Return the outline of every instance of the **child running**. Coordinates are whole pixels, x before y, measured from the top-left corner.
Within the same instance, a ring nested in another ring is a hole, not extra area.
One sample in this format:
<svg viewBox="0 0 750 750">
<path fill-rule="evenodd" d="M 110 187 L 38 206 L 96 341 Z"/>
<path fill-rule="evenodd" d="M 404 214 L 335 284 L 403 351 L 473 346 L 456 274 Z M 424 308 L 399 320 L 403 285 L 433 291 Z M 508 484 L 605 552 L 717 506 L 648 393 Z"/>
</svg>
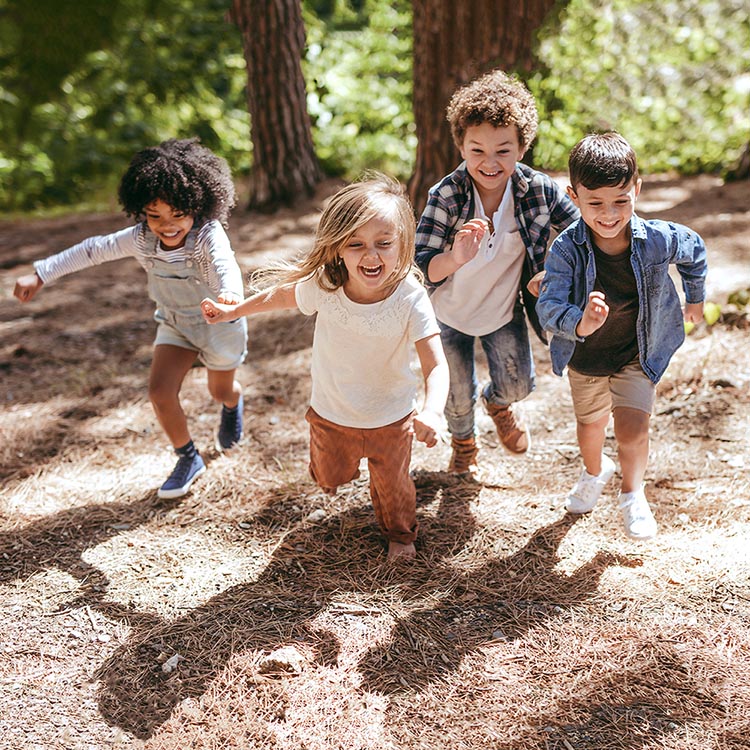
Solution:
<svg viewBox="0 0 750 750">
<path fill-rule="evenodd" d="M 181 385 L 197 356 L 206 367 L 209 393 L 222 407 L 216 447 L 221 450 L 233 447 L 242 437 L 242 390 L 234 375 L 246 354 L 246 324 L 245 320 L 210 328 L 202 318 L 200 302 L 208 294 L 215 294 L 222 303 L 235 304 L 243 299 L 243 278 L 224 228 L 236 198 L 228 164 L 194 139 L 171 140 L 136 153 L 119 185 L 119 201 L 127 214 L 136 218 L 137 224 L 108 235 L 91 237 L 59 253 L 34 263 L 35 272 L 17 279 L 13 294 L 23 303 L 31 301 L 41 287 L 77 270 L 133 255 L 147 273 L 149 295 L 156 305 L 155 318 L 158 324 L 149 380 L 149 396 L 157 418 L 179 457 L 173 471 L 157 492 L 160 498 L 177 498 L 187 493 L 193 481 L 205 471 L 205 463 L 193 442 L 179 397 Z"/>
<path fill-rule="evenodd" d="M 311 252 L 292 264 L 261 272 L 267 287 L 238 305 L 203 300 L 203 315 L 211 324 L 261 312 L 296 307 L 305 315 L 317 314 L 312 352 L 312 395 L 306 415 L 310 430 L 310 474 L 327 494 L 335 494 L 337 487 L 358 477 L 360 458 L 367 457 L 370 476 L 370 492 L 377 520 L 388 541 L 388 560 L 414 558 L 417 530 L 415 485 L 409 474 L 413 435 L 429 447 L 436 445 L 448 388 L 448 369 L 440 342 L 439 329 L 426 292 L 412 271 L 415 226 L 412 209 L 399 183 L 378 174 L 343 188 L 330 201 L 321 217 Z M 423 408 L 416 414 L 416 379 L 410 368 L 412 342 L 416 349 L 424 381 Z"/>
<path fill-rule="evenodd" d="M 526 317 L 544 341 L 535 312 L 535 296 L 552 230 L 560 231 L 578 217 L 578 210 L 562 189 L 550 177 L 519 162 L 536 136 L 538 117 L 534 97 L 522 83 L 495 69 L 455 91 L 446 111 L 454 141 L 464 161 L 430 190 L 427 204 L 417 227 L 416 261 L 425 276 L 441 330 L 441 337 L 450 370 L 450 390 L 445 414 L 451 436 L 452 454 L 448 470 L 459 475 L 476 470 L 478 450 L 475 433 L 475 404 L 480 393 L 475 364 L 475 345 L 478 338 L 486 355 L 490 380 L 481 390 L 482 400 L 495 425 L 501 443 L 510 455 L 521 456 L 530 449 L 529 431 L 512 405 L 529 395 L 536 385 Z"/>
<path fill-rule="evenodd" d="M 581 210 L 581 219 L 560 235 L 550 248 L 537 308 L 541 324 L 554 335 L 549 348 L 554 372 L 560 376 L 567 367 L 584 470 L 567 499 L 567 511 L 576 514 L 591 512 L 616 468 L 614 462 L 602 452 L 606 428 L 612 411 L 622 478 L 618 501 L 627 535 L 643 540 L 656 535 L 657 525 L 644 493 L 643 482 L 649 453 L 649 423 L 655 399 L 655 388 L 684 337 L 684 320 L 695 323 L 702 319 L 706 270 L 706 249 L 700 236 L 683 225 L 657 220 L 641 220 L 635 213 L 635 204 L 641 188 L 635 152 L 621 135 L 612 132 L 584 137 L 570 152 L 568 194 Z M 680 274 L 686 302 L 683 313 L 669 270 L 672 263 Z"/>
</svg>

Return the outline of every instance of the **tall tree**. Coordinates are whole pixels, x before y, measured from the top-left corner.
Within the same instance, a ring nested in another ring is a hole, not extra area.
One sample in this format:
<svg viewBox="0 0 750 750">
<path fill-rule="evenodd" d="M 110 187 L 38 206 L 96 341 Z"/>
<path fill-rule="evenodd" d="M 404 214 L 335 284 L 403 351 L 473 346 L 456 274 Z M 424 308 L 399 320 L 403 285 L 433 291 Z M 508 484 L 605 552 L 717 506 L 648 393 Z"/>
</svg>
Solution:
<svg viewBox="0 0 750 750">
<path fill-rule="evenodd" d="M 231 16 L 241 31 L 248 76 L 247 97 L 251 121 L 251 135 L 253 146 L 253 164 L 250 177 L 250 208 L 269 210 L 283 204 L 291 204 L 299 197 L 311 195 L 322 176 L 313 145 L 311 124 L 306 105 L 306 90 L 301 65 L 305 42 L 305 33 L 300 0 L 233 0 Z"/>
<path fill-rule="evenodd" d="M 418 141 L 415 170 L 409 182 L 409 192 L 416 210 L 422 211 L 429 187 L 453 168 L 460 157 L 453 143 L 445 117 L 446 106 L 456 87 L 467 82 L 482 72 L 497 67 L 509 72 L 530 71 L 533 60 L 533 46 L 536 32 L 555 5 L 561 7 L 566 3 L 559 0 L 469 0 L 465 2 L 448 3 L 443 0 L 413 0 L 413 33 L 414 55 L 413 82 L 413 108 Z"/>
</svg>

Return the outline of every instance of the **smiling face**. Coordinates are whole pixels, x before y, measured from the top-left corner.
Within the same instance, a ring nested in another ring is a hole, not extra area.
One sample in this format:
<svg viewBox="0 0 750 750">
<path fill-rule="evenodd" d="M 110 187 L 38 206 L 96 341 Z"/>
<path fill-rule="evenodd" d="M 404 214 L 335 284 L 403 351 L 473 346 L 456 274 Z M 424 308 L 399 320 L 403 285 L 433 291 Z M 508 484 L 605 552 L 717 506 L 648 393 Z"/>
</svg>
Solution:
<svg viewBox="0 0 750 750">
<path fill-rule="evenodd" d="M 392 290 L 393 273 L 398 264 L 400 251 L 400 239 L 397 228 L 391 220 L 385 217 L 375 217 L 360 226 L 344 245 L 339 254 L 346 268 L 348 277 L 343 286 L 345 293 L 352 301 L 360 303 L 370 303 L 382 301 Z"/>
<path fill-rule="evenodd" d="M 618 186 L 608 186 L 590 189 L 579 184 L 574 192 L 573 187 L 568 187 L 568 192 L 572 200 L 580 210 L 582 218 L 591 231 L 593 241 L 601 251 L 610 254 L 615 254 L 626 251 L 630 243 L 630 221 L 634 213 L 636 199 L 641 189 L 641 180 L 637 179 Z"/>
<path fill-rule="evenodd" d="M 504 192 L 508 181 L 515 169 L 516 162 L 522 158 L 524 150 L 519 143 L 518 133 L 515 126 L 495 127 L 487 121 L 477 125 L 469 126 L 466 131 L 460 152 L 462 157 L 466 162 L 467 170 L 478 190 L 487 213 L 497 208 Z"/>
<path fill-rule="evenodd" d="M 177 249 L 184 245 L 188 232 L 193 228 L 194 217 L 176 209 L 159 199 L 155 199 L 144 208 L 144 212 L 149 229 L 158 237 L 162 246 L 166 249 Z"/>
</svg>

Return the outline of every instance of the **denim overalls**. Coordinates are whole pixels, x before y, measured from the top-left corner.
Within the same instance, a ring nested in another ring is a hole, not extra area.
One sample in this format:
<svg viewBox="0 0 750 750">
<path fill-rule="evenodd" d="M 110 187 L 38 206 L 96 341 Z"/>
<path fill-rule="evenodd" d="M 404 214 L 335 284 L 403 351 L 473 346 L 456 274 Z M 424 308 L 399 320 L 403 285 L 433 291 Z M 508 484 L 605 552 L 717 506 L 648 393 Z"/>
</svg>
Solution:
<svg viewBox="0 0 750 750">
<path fill-rule="evenodd" d="M 159 323 L 154 345 L 167 344 L 196 351 L 201 362 L 209 369 L 223 371 L 235 369 L 242 363 L 246 354 L 247 326 L 244 316 L 235 321 L 210 325 L 204 321 L 200 306 L 202 299 L 216 296 L 204 280 L 197 262 L 193 258 L 197 230 L 193 229 L 187 235 L 184 248 L 187 259 L 183 261 L 169 262 L 158 256 L 157 251 L 159 240 L 155 236 L 153 245 L 148 251 L 145 266 L 147 272 L 149 297 L 158 305 L 153 318 Z"/>
</svg>

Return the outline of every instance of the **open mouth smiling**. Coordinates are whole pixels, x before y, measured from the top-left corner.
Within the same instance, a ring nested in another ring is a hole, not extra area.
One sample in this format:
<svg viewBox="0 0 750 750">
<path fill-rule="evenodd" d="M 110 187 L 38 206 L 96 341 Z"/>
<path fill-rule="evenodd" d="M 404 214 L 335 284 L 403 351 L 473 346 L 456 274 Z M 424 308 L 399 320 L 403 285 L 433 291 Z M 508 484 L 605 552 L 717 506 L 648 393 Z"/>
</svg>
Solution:
<svg viewBox="0 0 750 750">
<path fill-rule="evenodd" d="M 382 264 L 377 266 L 359 266 L 360 271 L 364 276 L 372 278 L 379 276 L 383 268 Z"/>
</svg>

